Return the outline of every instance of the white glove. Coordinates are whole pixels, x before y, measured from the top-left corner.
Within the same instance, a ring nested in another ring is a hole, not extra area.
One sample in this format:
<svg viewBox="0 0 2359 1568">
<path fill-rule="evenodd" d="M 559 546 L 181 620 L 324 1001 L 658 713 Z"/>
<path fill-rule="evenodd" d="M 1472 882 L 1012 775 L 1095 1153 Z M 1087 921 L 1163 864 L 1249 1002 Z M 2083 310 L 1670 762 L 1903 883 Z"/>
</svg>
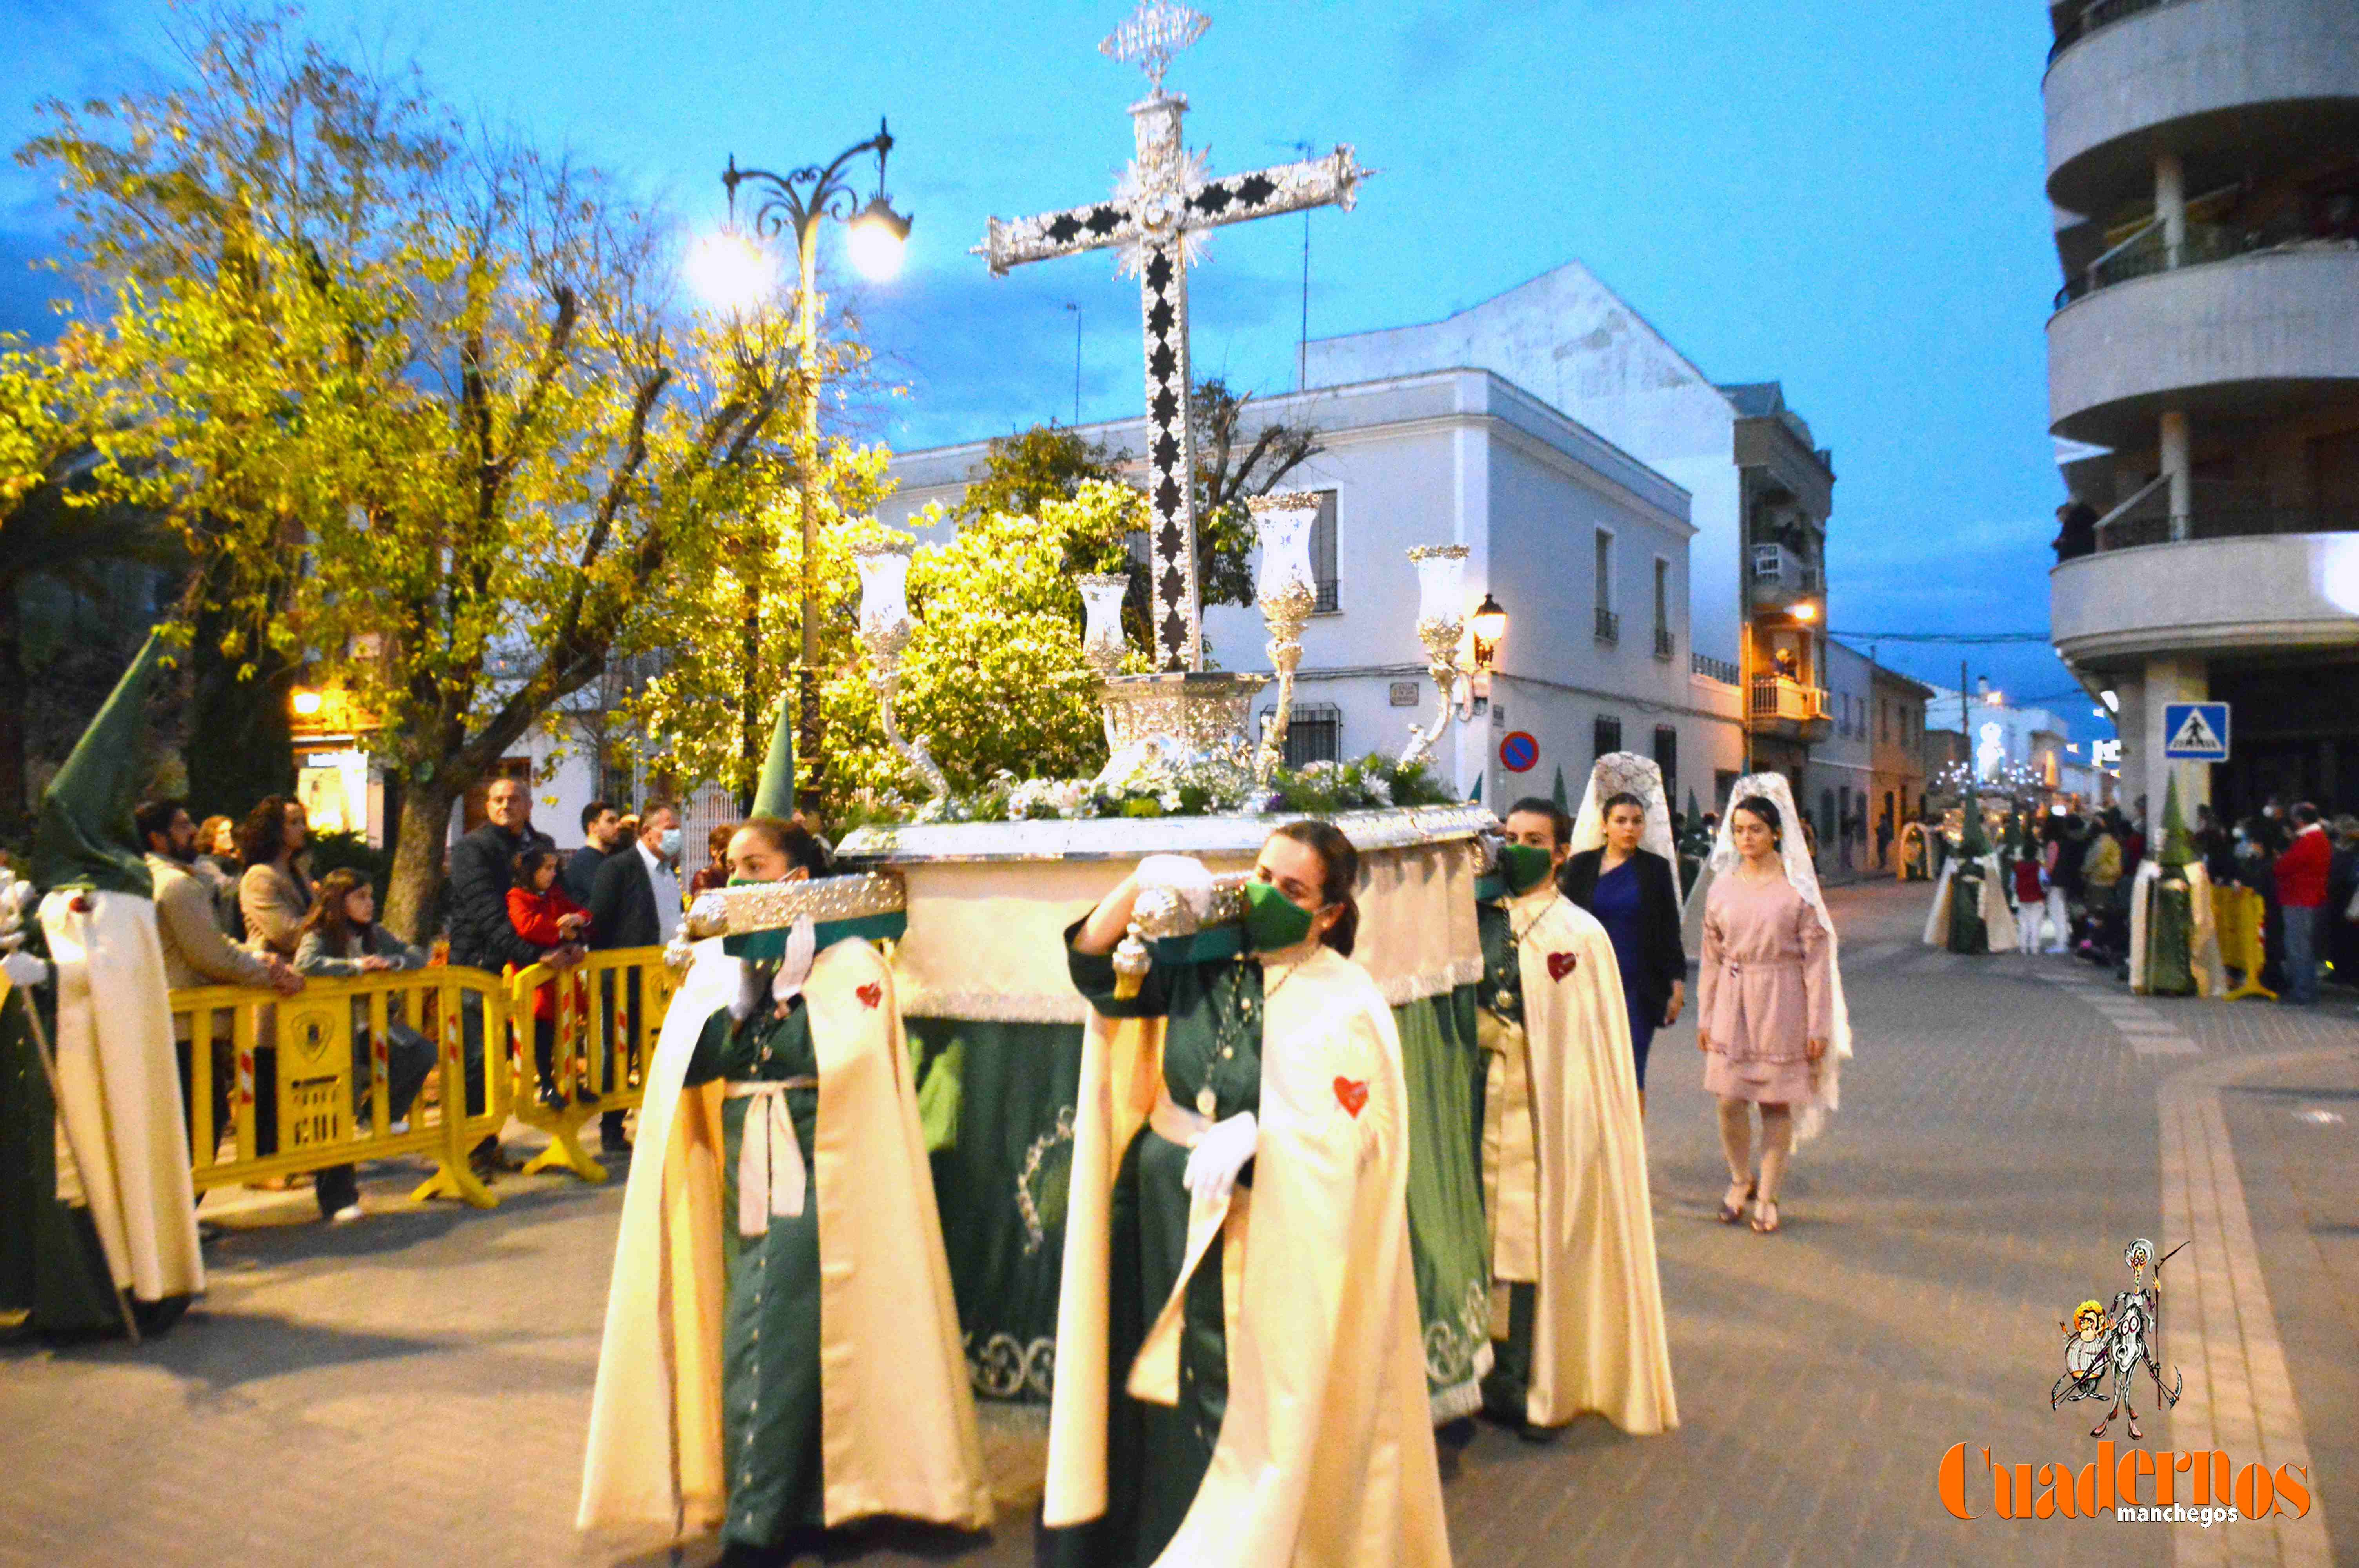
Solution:
<svg viewBox="0 0 2359 1568">
<path fill-rule="evenodd" d="M 1216 1203 L 1229 1197 L 1243 1166 L 1253 1158 L 1257 1141 L 1257 1122 L 1254 1112 L 1246 1111 L 1218 1121 L 1205 1131 L 1191 1149 L 1183 1174 L 1183 1184 L 1198 1202 Z"/>
<path fill-rule="evenodd" d="M 739 970 L 739 981 L 735 996 L 730 1003 L 729 1011 L 733 1022 L 742 1022 L 766 1001 L 761 988 L 757 983 L 756 968 L 741 958 L 736 960 Z"/>
<path fill-rule="evenodd" d="M 1201 921 L 1210 912 L 1213 885 L 1212 875 L 1201 860 L 1190 856 L 1163 853 L 1147 856 L 1138 863 L 1134 875 L 1139 888 L 1169 890 L 1186 903 Z"/>
<path fill-rule="evenodd" d="M 19 951 L 13 951 L 0 957 L 0 973 L 5 973 L 11 985 L 19 988 L 28 988 L 47 983 L 51 976 L 51 968 L 47 962 L 32 955 Z"/>
</svg>

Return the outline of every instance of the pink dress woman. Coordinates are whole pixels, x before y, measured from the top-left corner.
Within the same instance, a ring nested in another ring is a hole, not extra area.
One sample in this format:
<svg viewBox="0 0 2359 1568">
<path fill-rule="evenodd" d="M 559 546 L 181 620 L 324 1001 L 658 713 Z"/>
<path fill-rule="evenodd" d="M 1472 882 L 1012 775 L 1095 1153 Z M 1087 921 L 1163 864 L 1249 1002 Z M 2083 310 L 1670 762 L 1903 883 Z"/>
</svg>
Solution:
<svg viewBox="0 0 2359 1568">
<path fill-rule="evenodd" d="M 1699 1025 L 1710 1041 L 1703 1087 L 1715 1096 L 1769 1105 L 1798 1105 L 1812 1098 L 1814 1069 L 1805 1051 L 1808 1039 L 1826 1039 L 1832 1030 L 1830 940 L 1813 908 L 1782 874 L 1756 882 L 1740 873 L 1719 876 L 1710 885 L 1703 922 L 1698 998 Z"/>
</svg>

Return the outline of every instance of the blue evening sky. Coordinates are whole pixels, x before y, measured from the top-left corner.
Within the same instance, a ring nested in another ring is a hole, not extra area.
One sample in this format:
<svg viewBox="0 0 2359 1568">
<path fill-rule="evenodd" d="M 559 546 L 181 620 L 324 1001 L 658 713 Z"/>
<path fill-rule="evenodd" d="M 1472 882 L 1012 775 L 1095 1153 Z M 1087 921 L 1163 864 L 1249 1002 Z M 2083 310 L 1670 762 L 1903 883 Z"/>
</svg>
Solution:
<svg viewBox="0 0 2359 1568">
<path fill-rule="evenodd" d="M 2044 199 L 2039 84 L 2049 34 L 2038 5 L 1898 5 L 1831 0 L 1490 0 L 1477 5 L 1208 3 L 1214 26 L 1169 78 L 1190 97 L 1190 140 L 1231 172 L 1346 140 L 1378 171 L 1353 212 L 1311 219 L 1310 332 L 1317 336 L 1432 319 L 1574 257 L 1585 262 L 1718 382 L 1781 379 L 1839 472 L 1831 536 L 1831 622 L 1837 631 L 2044 632 L 2051 513 L 2061 493 L 2046 430 L 2043 326 L 2058 279 Z M 328 38 L 396 60 L 415 56 L 446 98 L 578 152 L 697 224 L 718 219 L 723 158 L 774 167 L 824 160 L 892 118 L 891 192 L 917 222 L 908 270 L 855 300 L 888 371 L 910 388 L 886 434 L 902 448 L 985 436 L 1073 414 L 1073 302 L 1081 308 L 1083 419 L 1132 413 L 1140 400 L 1136 291 L 1100 255 L 1030 266 L 996 281 L 968 254 L 992 211 L 1009 217 L 1100 198 L 1127 157 L 1138 73 L 1101 58 L 1094 46 L 1131 7 L 1123 2 L 608 5 L 575 0 L 319 0 L 310 24 Z M 162 70 L 156 0 L 0 0 L 0 133 L 20 142 L 39 98 L 118 92 Z M 1288 217 L 1221 231 L 1191 283 L 1196 366 L 1249 390 L 1292 386 L 1304 222 Z M 21 268 L 47 249 L 49 209 L 34 176 L 0 175 L 0 326 L 41 330 L 40 288 Z M 1967 649 L 1973 671 L 2095 731 L 2088 705 L 2044 644 Z M 1882 642 L 1879 656 L 1910 674 L 1955 684 L 1960 649 Z"/>
</svg>

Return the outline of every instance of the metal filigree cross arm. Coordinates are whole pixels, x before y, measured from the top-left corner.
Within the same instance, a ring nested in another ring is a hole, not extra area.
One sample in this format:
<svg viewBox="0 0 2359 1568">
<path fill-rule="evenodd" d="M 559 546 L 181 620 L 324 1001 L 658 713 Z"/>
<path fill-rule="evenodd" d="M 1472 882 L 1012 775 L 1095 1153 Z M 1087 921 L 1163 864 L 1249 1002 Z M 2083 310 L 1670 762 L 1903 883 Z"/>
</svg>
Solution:
<svg viewBox="0 0 2359 1568">
<path fill-rule="evenodd" d="M 1140 284 L 1145 376 L 1147 490 L 1149 500 L 1150 616 L 1156 669 L 1167 672 L 1201 671 L 1203 665 L 1196 546 L 1191 372 L 1189 352 L 1187 268 L 1200 256 L 1203 235 L 1214 227 L 1321 206 L 1353 207 L 1358 182 L 1367 177 L 1346 145 L 1321 157 L 1238 175 L 1212 177 L 1201 154 L 1187 150 L 1180 133 L 1186 96 L 1161 91 L 1161 75 L 1173 52 L 1193 41 L 1207 25 L 1201 15 L 1164 0 L 1149 0 L 1102 46 L 1110 58 L 1141 64 L 1157 86 L 1147 98 L 1132 105 L 1135 156 L 1112 200 L 1011 221 L 990 218 L 984 244 L 975 249 L 996 276 L 1019 265 L 1108 248 L 1117 251 L 1123 276 L 1136 276 Z"/>
<path fill-rule="evenodd" d="M 1202 14 L 1168 0 L 1142 0 L 1137 10 L 1100 44 L 1101 53 L 1119 62 L 1138 65 L 1149 81 L 1152 92 L 1160 95 L 1163 77 L 1173 57 L 1198 40 L 1209 27 L 1211 19 Z"/>
</svg>

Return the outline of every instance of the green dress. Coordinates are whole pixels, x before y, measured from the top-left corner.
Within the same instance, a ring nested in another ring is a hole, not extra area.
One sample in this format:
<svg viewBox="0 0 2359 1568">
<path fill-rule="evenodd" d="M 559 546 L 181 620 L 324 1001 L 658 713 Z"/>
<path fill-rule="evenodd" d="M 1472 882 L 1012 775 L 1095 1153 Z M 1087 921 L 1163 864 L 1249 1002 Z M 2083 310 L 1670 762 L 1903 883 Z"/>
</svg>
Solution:
<svg viewBox="0 0 2359 1568">
<path fill-rule="evenodd" d="M 777 1546 L 794 1528 L 823 1524 L 820 1363 L 821 1310 L 816 1183 L 811 1172 L 818 1100 L 816 1087 L 784 1091 L 805 1167 L 807 1197 L 801 1216 L 771 1216 L 766 1235 L 745 1238 L 737 1231 L 738 1160 L 750 1098 L 723 1100 L 723 1227 L 727 1279 L 723 1344 L 723 1454 L 729 1494 L 722 1541 L 753 1546 Z M 683 1083 L 691 1087 L 718 1078 L 733 1082 L 816 1078 L 817 1062 L 807 1010 L 799 998 L 782 1020 L 765 1010 L 736 1024 L 725 1009 L 712 1014 L 696 1044 Z"/>
<path fill-rule="evenodd" d="M 1484 1409 L 1495 1418 L 1521 1426 L 1527 1419 L 1538 1286 L 1521 1281 L 1509 1283 L 1509 1333 L 1504 1340 L 1493 1340 L 1495 1360 L 1481 1384 Z M 1500 903 L 1486 901 L 1477 903 L 1477 924 L 1485 973 L 1477 996 L 1480 1007 L 1506 1023 L 1523 1025 L 1521 966 L 1509 911 Z M 1477 1052 L 1473 1065 L 1472 1130 L 1479 1164 L 1483 1142 L 1489 1073 L 1489 1053 Z"/>
<path fill-rule="evenodd" d="M 1181 1181 L 1189 1151 L 1143 1126 L 1124 1152 L 1115 1178 L 1110 1215 L 1109 1390 L 1106 1514 L 1091 1525 L 1052 1533 L 1052 1560 L 1073 1568 L 1144 1568 L 1158 1557 L 1177 1531 L 1207 1472 L 1224 1413 L 1228 1382 L 1223 1311 L 1222 1240 L 1215 1237 L 1187 1288 L 1180 1361 L 1180 1400 L 1174 1408 L 1142 1402 L 1122 1391 L 1147 1331 L 1168 1300 L 1185 1260 L 1190 1199 Z M 1117 1000 L 1112 958 L 1072 950 L 1078 923 L 1066 933 L 1071 975 L 1078 989 L 1106 1018 L 1165 1018 L 1164 1081 L 1172 1100 L 1192 1110 L 1208 1083 L 1213 1093 L 1215 1120 L 1259 1109 L 1264 980 L 1260 964 L 1248 957 L 1183 965 L 1157 961 L 1136 997 Z"/>
<path fill-rule="evenodd" d="M 1981 901 L 1984 880 L 1984 867 L 1979 859 L 1961 857 L 1952 878 L 1947 950 L 1954 954 L 1983 955 L 1991 952 L 1986 925 L 1981 914 Z"/>
</svg>

